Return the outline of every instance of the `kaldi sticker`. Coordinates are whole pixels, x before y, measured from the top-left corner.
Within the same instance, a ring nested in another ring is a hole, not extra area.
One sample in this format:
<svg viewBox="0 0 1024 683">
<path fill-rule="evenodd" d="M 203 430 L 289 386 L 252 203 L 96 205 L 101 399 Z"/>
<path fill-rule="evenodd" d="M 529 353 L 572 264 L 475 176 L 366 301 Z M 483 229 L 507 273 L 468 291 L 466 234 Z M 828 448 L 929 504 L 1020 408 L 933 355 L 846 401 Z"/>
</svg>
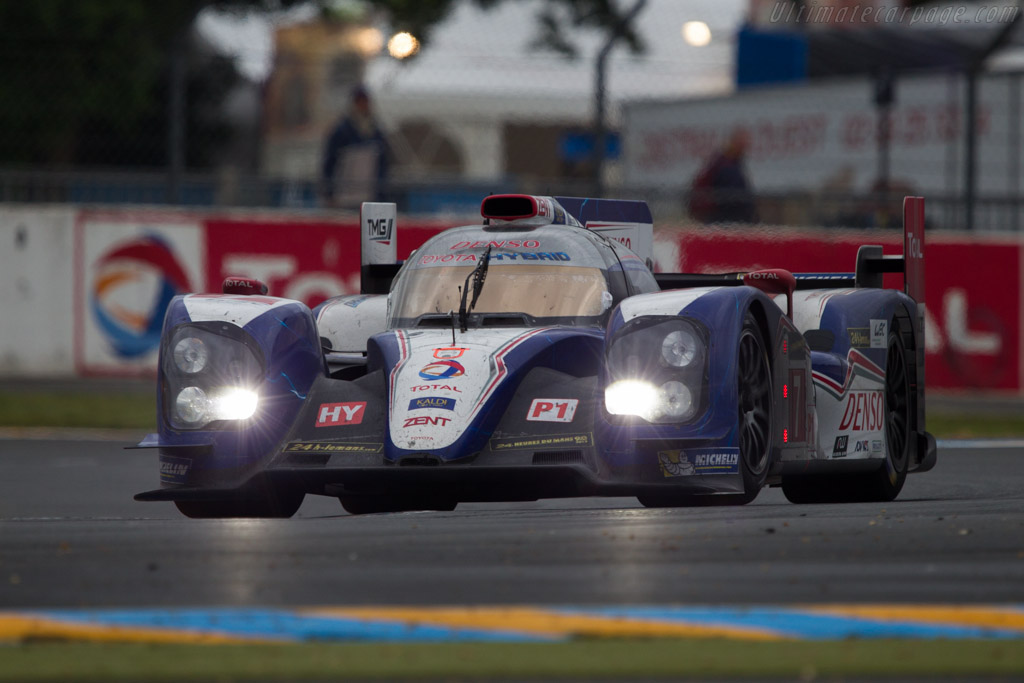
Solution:
<svg viewBox="0 0 1024 683">
<path fill-rule="evenodd" d="M 315 427 L 347 426 L 361 423 L 365 412 L 366 402 L 350 402 L 348 403 L 335 403 L 321 404 L 318 411 L 318 416 Z"/>
<path fill-rule="evenodd" d="M 875 431 L 884 428 L 884 397 L 881 391 L 854 391 L 847 397 L 845 410 L 838 430 L 863 431 Z"/>
<path fill-rule="evenodd" d="M 572 422 L 578 403 L 578 399 L 535 399 L 530 406 L 526 420 L 529 421 L 556 422 L 568 423 Z"/>
<path fill-rule="evenodd" d="M 409 404 L 408 410 L 427 409 L 433 409 L 454 410 L 456 403 L 456 399 L 447 397 L 438 397 L 425 397 L 412 399 Z"/>
</svg>

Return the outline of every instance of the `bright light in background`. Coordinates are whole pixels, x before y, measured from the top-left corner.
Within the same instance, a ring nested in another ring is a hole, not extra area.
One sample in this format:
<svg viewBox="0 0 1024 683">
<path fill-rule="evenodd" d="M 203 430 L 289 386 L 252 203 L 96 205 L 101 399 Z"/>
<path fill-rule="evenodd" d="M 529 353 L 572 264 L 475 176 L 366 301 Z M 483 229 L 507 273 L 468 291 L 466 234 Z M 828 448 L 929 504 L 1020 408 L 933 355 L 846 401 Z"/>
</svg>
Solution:
<svg viewBox="0 0 1024 683">
<path fill-rule="evenodd" d="M 707 24 L 701 21 L 689 21 L 684 24 L 681 32 L 684 39 L 690 46 L 702 47 L 708 45 L 711 40 L 711 32 Z"/>
<path fill-rule="evenodd" d="M 396 59 L 404 59 L 416 53 L 419 48 L 419 41 L 411 34 L 407 32 L 401 32 L 392 36 L 389 40 L 387 45 L 389 54 Z"/>
<path fill-rule="evenodd" d="M 383 47 L 384 43 L 384 37 L 380 30 L 372 27 L 366 27 L 358 30 L 354 37 L 356 46 L 358 50 L 363 56 L 368 58 L 377 55 Z"/>
</svg>

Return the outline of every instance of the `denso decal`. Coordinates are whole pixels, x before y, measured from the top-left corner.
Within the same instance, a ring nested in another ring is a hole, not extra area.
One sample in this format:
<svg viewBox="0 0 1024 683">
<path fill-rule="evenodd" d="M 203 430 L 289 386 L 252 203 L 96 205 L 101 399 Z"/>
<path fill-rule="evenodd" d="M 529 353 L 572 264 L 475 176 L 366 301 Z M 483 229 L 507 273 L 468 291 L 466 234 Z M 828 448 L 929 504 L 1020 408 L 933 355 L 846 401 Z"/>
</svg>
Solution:
<svg viewBox="0 0 1024 683">
<path fill-rule="evenodd" d="M 453 360 L 441 360 L 427 364 L 419 373 L 419 376 L 426 381 L 446 379 L 463 376 L 465 373 L 465 369 L 463 365 L 457 361 Z"/>
<path fill-rule="evenodd" d="M 573 260 L 567 252 L 496 252 L 491 254 L 490 261 L 553 261 L 568 262 Z M 478 255 L 472 254 L 455 254 L 429 255 L 420 256 L 419 265 L 427 265 L 443 263 L 475 263 Z"/>
<path fill-rule="evenodd" d="M 838 429 L 845 431 L 875 431 L 884 428 L 884 397 L 881 391 L 852 391 L 847 399 L 844 413 Z"/>
<path fill-rule="evenodd" d="M 578 403 L 578 399 L 539 399 L 533 399 L 526 418 L 529 421 L 554 422 L 569 423 L 573 421 L 574 416 Z"/>
<path fill-rule="evenodd" d="M 403 428 L 406 428 L 416 426 L 444 426 L 451 421 L 450 418 L 442 417 L 435 417 L 424 416 L 420 417 L 415 417 L 407 418 L 403 424 Z"/>
<path fill-rule="evenodd" d="M 456 403 L 456 399 L 444 397 L 422 397 L 412 399 L 409 404 L 408 410 L 425 409 L 433 409 L 454 410 Z"/>
<path fill-rule="evenodd" d="M 492 249 L 509 248 L 539 248 L 540 244 L 538 240 L 531 239 L 525 240 L 513 240 L 508 240 L 492 241 L 488 242 L 484 241 L 463 241 L 455 244 L 448 249 L 452 250 L 456 250 L 491 247 Z"/>
<path fill-rule="evenodd" d="M 361 423 L 365 412 L 366 402 L 347 402 L 343 403 L 334 403 L 320 404 L 317 419 L 315 426 L 320 427 L 347 426 Z"/>
<path fill-rule="evenodd" d="M 456 387 L 448 385 L 417 385 L 410 387 L 410 390 L 414 392 L 425 391 L 430 391 L 434 392 L 439 391 L 449 391 L 453 393 L 462 393 L 460 389 Z"/>
<path fill-rule="evenodd" d="M 849 439 L 848 435 L 843 435 L 836 437 L 832 454 L 832 457 L 837 458 L 846 457 L 847 453 L 848 439 Z"/>
<path fill-rule="evenodd" d="M 661 473 L 665 477 L 672 477 L 723 474 L 736 474 L 739 470 L 739 452 L 737 448 L 721 448 L 717 449 L 694 449 L 661 451 L 657 453 Z"/>
<path fill-rule="evenodd" d="M 460 347 L 443 347 L 434 349 L 433 354 L 434 358 L 443 360 L 459 358 L 469 349 Z"/>
</svg>

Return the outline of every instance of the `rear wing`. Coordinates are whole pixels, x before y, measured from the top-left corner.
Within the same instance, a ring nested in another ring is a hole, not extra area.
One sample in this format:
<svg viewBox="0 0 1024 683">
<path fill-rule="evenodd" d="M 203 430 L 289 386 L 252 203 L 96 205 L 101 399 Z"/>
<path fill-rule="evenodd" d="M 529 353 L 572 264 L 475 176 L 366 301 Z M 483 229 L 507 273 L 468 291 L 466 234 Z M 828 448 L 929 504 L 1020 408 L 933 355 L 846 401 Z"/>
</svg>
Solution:
<svg viewBox="0 0 1024 683">
<path fill-rule="evenodd" d="M 395 203 L 379 203 L 363 202 L 360 208 L 360 222 L 361 294 L 387 294 L 394 278 L 401 266 L 397 261 L 397 239 L 396 226 L 397 208 Z"/>
<path fill-rule="evenodd" d="M 924 300 L 924 199 L 920 197 L 904 197 L 904 226 L 903 253 L 899 255 L 884 255 L 882 245 L 864 245 L 858 249 L 855 273 L 794 273 L 795 289 L 860 288 L 882 288 L 884 273 L 902 273 L 904 277 L 904 292 L 921 305 Z M 663 290 L 689 287 L 743 285 L 751 272 L 714 274 L 655 273 L 655 278 Z"/>
</svg>

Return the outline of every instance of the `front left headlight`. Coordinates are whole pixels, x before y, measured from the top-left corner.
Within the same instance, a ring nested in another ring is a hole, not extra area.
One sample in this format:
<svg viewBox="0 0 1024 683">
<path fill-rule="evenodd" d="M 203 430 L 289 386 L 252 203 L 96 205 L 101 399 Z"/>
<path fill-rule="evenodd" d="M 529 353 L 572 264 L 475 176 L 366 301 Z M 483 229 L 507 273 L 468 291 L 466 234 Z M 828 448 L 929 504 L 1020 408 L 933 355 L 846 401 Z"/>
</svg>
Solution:
<svg viewBox="0 0 1024 683">
<path fill-rule="evenodd" d="M 676 317 L 638 318 L 627 324 L 610 343 L 606 358 L 609 382 L 605 390 L 605 410 L 612 415 L 634 415 L 653 423 L 679 423 L 688 421 L 697 416 L 705 402 L 707 379 L 707 334 L 704 327 L 693 321 Z"/>
<path fill-rule="evenodd" d="M 215 423 L 238 423 L 255 415 L 259 402 L 259 389 L 265 370 L 262 353 L 252 338 L 240 328 L 222 323 L 192 323 L 179 326 L 165 343 L 162 368 L 165 411 L 171 426 L 177 429 L 199 429 Z"/>
</svg>

